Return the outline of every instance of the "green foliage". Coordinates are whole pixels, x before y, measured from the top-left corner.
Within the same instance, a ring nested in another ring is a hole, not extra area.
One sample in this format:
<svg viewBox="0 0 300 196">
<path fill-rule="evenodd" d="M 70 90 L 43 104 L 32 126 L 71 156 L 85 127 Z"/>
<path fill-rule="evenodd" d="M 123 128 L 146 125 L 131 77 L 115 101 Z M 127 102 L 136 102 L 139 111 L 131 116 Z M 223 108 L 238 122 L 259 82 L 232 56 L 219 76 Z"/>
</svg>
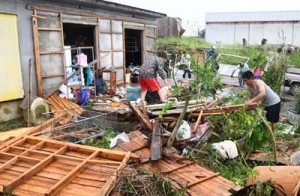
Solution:
<svg viewBox="0 0 300 196">
<path fill-rule="evenodd" d="M 218 75 L 217 77 L 214 68 L 214 63 L 212 60 L 208 60 L 203 63 L 204 64 L 198 65 L 194 62 L 192 62 L 193 72 L 194 76 L 195 74 L 195 78 L 194 80 L 190 82 L 189 86 L 190 96 L 193 98 L 206 97 L 212 94 L 215 89 L 222 89 L 223 86 L 221 82 L 221 79 Z"/>
<path fill-rule="evenodd" d="M 25 123 L 24 119 L 12 119 L 14 120 L 10 120 L 5 122 L 1 122 L 0 125 L 0 132 L 2 132 L 12 130 L 18 128 L 27 126 L 26 125 L 26 121 Z"/>
<path fill-rule="evenodd" d="M 236 184 L 244 187 L 246 179 L 257 175 L 257 172 L 247 165 L 244 160 L 242 156 L 240 154 L 237 158 L 233 159 L 226 160 L 224 161 L 217 152 L 213 150 L 212 145 L 208 144 L 201 149 L 207 153 L 203 154 L 205 155 L 193 154 L 194 157 L 199 157 L 199 156 L 203 157 L 203 161 L 202 161 L 198 163 L 216 172 L 220 172 L 220 175 L 232 181 Z"/>
<path fill-rule="evenodd" d="M 298 52 L 293 52 L 287 56 L 289 56 L 289 64 L 293 65 L 297 68 L 300 68 L 300 51 L 296 51 Z"/>
<path fill-rule="evenodd" d="M 263 68 L 267 61 L 266 62 L 266 58 L 267 54 L 261 46 L 245 46 L 247 47 L 233 45 L 230 47 L 218 48 L 219 53 L 223 53 L 236 55 L 248 57 L 250 58 L 248 65 L 253 68 L 254 68 L 259 65 L 261 65 Z M 236 65 L 240 63 L 246 61 L 235 57 L 222 56 L 219 60 L 220 63 L 227 64 Z"/>
<path fill-rule="evenodd" d="M 103 135 L 102 139 L 92 139 L 86 140 L 84 144 L 90 146 L 98 147 L 99 148 L 110 149 L 110 140 L 115 137 L 116 137 L 118 133 L 112 130 L 107 130 L 105 134 Z"/>
<path fill-rule="evenodd" d="M 172 93 L 172 96 L 177 97 L 181 96 L 182 95 L 183 89 L 181 87 L 177 86 L 175 86 Z"/>
<path fill-rule="evenodd" d="M 271 142 L 271 138 L 268 133 L 264 124 L 260 120 L 257 116 L 256 111 L 246 111 L 245 108 L 234 113 L 221 116 L 210 117 L 209 120 L 214 129 L 222 140 L 237 140 L 244 139 L 245 143 L 244 148 L 248 151 L 254 151 L 263 147 L 267 144 Z"/>
<path fill-rule="evenodd" d="M 168 112 L 166 111 L 170 109 L 173 108 L 174 104 L 174 103 L 170 101 L 168 101 L 162 108 L 162 110 L 159 115 L 158 117 L 161 119 L 162 119 L 163 115 L 164 115 Z"/>
<path fill-rule="evenodd" d="M 208 48 L 212 45 L 209 43 L 205 42 L 205 40 L 201 38 L 194 38 L 188 37 L 178 38 L 173 37 L 169 38 L 157 39 L 157 42 L 158 46 L 163 47 L 167 49 L 171 45 L 173 48 L 175 45 L 175 50 L 192 50 L 198 48 Z"/>
<path fill-rule="evenodd" d="M 285 78 L 285 74 L 288 66 L 288 56 L 284 54 L 274 54 L 273 59 L 269 64 L 269 68 L 268 68 L 267 72 L 264 73 L 263 78 L 264 82 L 271 87 L 272 90 L 278 94 L 280 94 L 281 87 L 283 83 Z"/>
</svg>

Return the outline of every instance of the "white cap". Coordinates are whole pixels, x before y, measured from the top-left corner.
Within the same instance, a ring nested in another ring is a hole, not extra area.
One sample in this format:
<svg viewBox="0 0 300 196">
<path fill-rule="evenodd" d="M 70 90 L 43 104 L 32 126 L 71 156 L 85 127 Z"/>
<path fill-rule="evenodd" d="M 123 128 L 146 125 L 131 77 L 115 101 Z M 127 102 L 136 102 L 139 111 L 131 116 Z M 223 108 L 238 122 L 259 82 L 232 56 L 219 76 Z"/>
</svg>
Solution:
<svg viewBox="0 0 300 196">
<path fill-rule="evenodd" d="M 216 46 L 214 45 L 212 45 L 212 49 L 216 49 Z"/>
</svg>

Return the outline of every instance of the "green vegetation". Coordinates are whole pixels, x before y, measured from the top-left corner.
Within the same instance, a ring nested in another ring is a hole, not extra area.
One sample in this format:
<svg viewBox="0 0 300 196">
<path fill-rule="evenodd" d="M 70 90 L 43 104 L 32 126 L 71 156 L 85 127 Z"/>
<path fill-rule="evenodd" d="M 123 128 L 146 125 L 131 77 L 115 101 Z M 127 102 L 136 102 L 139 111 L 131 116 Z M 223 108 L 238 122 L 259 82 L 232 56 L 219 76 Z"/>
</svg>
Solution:
<svg viewBox="0 0 300 196">
<path fill-rule="evenodd" d="M 300 68 L 300 51 L 296 51 L 298 52 L 293 52 L 287 56 L 289 56 L 289 64 L 294 65 L 296 67 Z"/>
<path fill-rule="evenodd" d="M 84 144 L 90 146 L 98 147 L 99 148 L 110 149 L 110 140 L 115 137 L 116 137 L 118 133 L 116 131 L 112 130 L 107 130 L 105 134 L 103 135 L 101 139 L 94 138 L 92 139 L 86 140 Z"/>
<path fill-rule="evenodd" d="M 267 62 L 265 57 L 269 56 L 272 52 L 273 54 L 276 49 L 275 48 L 267 49 L 259 45 L 244 46 L 240 45 L 233 45 L 215 44 L 217 47 L 217 52 L 220 53 L 232 54 L 241 56 L 250 57 L 249 66 L 254 69 L 256 66 L 261 65 L 263 69 Z M 206 50 L 210 48 L 212 44 L 207 42 L 202 38 L 189 38 L 191 37 L 176 38 L 172 38 L 158 39 L 157 42 L 158 46 L 165 48 L 169 52 L 174 51 L 186 50 L 190 52 L 193 51 L 197 51 L 202 52 L 200 51 Z M 295 51 L 288 54 L 289 60 L 288 58 L 288 63 L 294 65 L 300 69 L 300 51 Z M 241 59 L 234 58 L 230 57 L 223 57 L 220 61 L 220 63 L 229 64 L 235 65 L 241 63 Z"/>
<path fill-rule="evenodd" d="M 198 48 L 210 48 L 212 44 L 205 42 L 205 40 L 201 38 L 192 38 L 188 37 L 180 38 L 171 37 L 171 38 L 158 39 L 157 42 L 158 45 L 167 49 L 168 50 L 170 45 L 173 49 L 173 46 L 175 46 L 174 50 L 187 50 L 189 51 L 194 50 Z"/>
<path fill-rule="evenodd" d="M 240 155 L 234 159 L 224 160 L 222 159 L 218 153 L 214 150 L 213 149 L 211 144 L 205 144 L 201 149 L 201 150 L 206 153 L 202 154 L 194 153 L 193 152 L 192 157 L 202 157 L 201 161 L 198 161 L 199 164 L 216 172 L 220 172 L 220 175 L 232 181 L 236 184 L 241 186 L 245 186 L 246 182 L 246 181 L 249 177 L 258 175 L 259 174 L 255 170 L 251 169 L 257 165 L 254 162 L 250 165 L 245 161 L 242 155 Z"/>
<path fill-rule="evenodd" d="M 17 128 L 26 127 L 27 124 L 26 123 L 23 118 L 19 119 L 15 119 L 4 122 L 1 122 L 0 125 L 0 132 L 2 132 L 12 130 Z"/>
<path fill-rule="evenodd" d="M 282 84 L 283 84 L 285 77 L 285 73 L 287 69 L 288 65 L 288 56 L 284 54 L 275 54 L 272 59 L 270 63 L 269 61 L 269 66 L 268 70 L 263 76 L 263 78 L 264 82 L 270 86 L 272 90 L 278 94 L 280 94 Z"/>
</svg>

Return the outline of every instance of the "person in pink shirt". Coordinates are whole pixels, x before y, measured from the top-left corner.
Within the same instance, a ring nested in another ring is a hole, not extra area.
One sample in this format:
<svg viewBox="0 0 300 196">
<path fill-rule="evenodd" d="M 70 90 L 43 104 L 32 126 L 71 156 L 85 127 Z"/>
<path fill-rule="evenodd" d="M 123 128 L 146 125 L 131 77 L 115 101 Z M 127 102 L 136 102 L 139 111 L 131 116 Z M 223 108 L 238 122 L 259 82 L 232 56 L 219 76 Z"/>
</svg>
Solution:
<svg viewBox="0 0 300 196">
<path fill-rule="evenodd" d="M 262 75 L 263 75 L 263 71 L 261 70 L 261 66 L 257 66 L 254 70 L 253 75 L 254 73 L 254 79 L 261 79 Z"/>
</svg>

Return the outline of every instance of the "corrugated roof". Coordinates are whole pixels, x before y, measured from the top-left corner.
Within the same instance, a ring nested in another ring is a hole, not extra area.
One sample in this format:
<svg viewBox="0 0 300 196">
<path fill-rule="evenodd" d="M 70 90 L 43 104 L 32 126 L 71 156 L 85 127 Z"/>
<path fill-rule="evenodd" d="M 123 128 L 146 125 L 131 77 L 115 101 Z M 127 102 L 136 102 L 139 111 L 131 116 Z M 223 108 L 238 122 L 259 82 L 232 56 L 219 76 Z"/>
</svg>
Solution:
<svg viewBox="0 0 300 196">
<path fill-rule="evenodd" d="M 273 12 L 227 12 L 211 13 L 207 13 L 206 16 L 206 23 L 215 22 L 250 22 L 255 21 L 255 22 L 276 21 L 300 21 L 300 11 L 275 11 Z"/>
</svg>

